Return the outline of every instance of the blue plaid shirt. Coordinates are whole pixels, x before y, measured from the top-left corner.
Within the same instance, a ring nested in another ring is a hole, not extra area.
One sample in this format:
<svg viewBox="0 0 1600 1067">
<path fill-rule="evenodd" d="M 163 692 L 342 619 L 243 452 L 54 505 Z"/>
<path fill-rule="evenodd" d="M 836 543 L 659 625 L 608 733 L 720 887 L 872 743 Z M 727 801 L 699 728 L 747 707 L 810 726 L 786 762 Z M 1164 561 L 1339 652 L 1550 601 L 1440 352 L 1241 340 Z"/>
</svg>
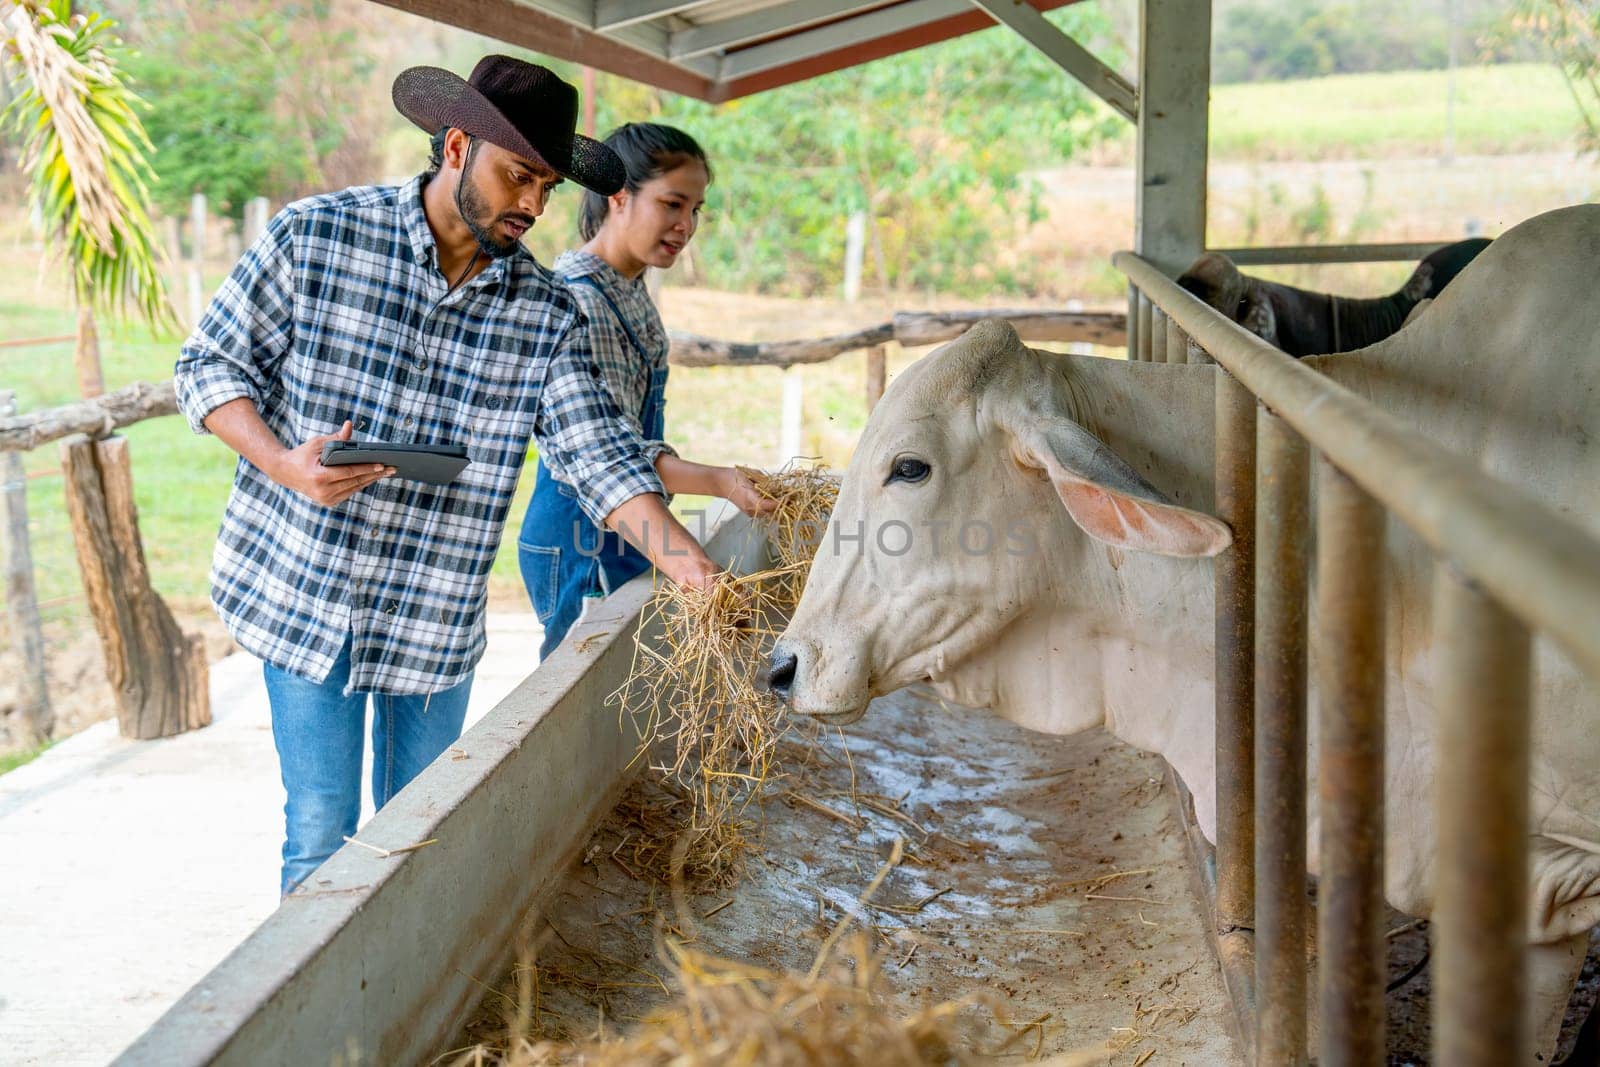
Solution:
<svg viewBox="0 0 1600 1067">
<path fill-rule="evenodd" d="M 573 480 L 585 512 L 597 522 L 631 497 L 663 490 L 637 434 L 621 419 L 591 355 L 587 324 L 569 291 L 525 251 L 495 262 L 454 292 L 448 292 L 422 205 L 420 178 L 404 186 L 356 188 L 300 201 L 283 210 L 240 260 L 183 348 L 174 372 L 179 404 L 197 434 L 216 407 L 242 396 L 251 400 L 280 441 L 292 447 L 353 420 L 355 440 L 466 444 L 472 462 L 449 486 L 386 478 L 331 509 L 277 484 L 241 458 L 212 561 L 212 600 L 239 645 L 281 670 L 323 681 L 347 638 L 352 642 L 350 690 L 402 694 L 438 692 L 461 681 L 482 656 L 487 580 L 530 439 Z"/>
<path fill-rule="evenodd" d="M 629 427 L 642 436 L 647 432 L 641 421 L 643 412 L 663 406 L 670 345 L 668 335 L 642 276 L 629 281 L 599 256 L 580 249 L 561 252 L 550 269 L 568 285 L 589 324 L 590 348 L 605 383 Z M 645 455 L 653 464 L 661 454 L 678 454 L 665 440 L 645 438 Z M 557 480 L 568 481 L 559 468 L 549 468 Z M 600 287 L 574 282 L 586 277 Z M 629 330 L 643 348 L 636 349 L 631 340 Z M 626 316 L 626 324 L 617 316 Z"/>
</svg>

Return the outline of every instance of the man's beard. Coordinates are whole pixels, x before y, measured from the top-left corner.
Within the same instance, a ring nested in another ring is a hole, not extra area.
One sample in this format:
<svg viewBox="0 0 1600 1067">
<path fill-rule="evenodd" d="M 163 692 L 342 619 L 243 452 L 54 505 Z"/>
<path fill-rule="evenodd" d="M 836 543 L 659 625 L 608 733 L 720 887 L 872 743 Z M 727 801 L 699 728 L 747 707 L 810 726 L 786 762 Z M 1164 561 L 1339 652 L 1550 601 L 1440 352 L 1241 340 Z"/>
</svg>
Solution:
<svg viewBox="0 0 1600 1067">
<path fill-rule="evenodd" d="M 469 145 L 468 155 L 457 189 L 456 203 L 463 221 L 475 239 L 480 250 L 491 259 L 504 258 L 515 254 L 520 247 L 520 238 L 501 238 L 494 235 L 493 228 L 502 221 L 512 221 L 525 224 L 530 230 L 535 220 L 529 216 L 516 212 L 504 212 L 490 220 L 487 205 L 471 176 L 477 141 Z"/>
</svg>

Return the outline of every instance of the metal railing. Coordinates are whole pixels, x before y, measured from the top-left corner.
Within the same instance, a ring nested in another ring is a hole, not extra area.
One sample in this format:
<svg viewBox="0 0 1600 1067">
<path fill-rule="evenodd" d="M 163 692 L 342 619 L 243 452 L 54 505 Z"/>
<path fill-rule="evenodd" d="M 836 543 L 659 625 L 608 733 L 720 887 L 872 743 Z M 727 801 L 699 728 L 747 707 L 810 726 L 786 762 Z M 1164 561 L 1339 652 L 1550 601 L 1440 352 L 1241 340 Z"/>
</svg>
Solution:
<svg viewBox="0 0 1600 1067">
<path fill-rule="evenodd" d="M 1385 511 L 1397 517 L 1436 553 L 1438 848 L 1433 913 L 1435 1062 L 1467 1066 L 1512 1063 L 1525 1054 L 1523 1024 L 1532 631 L 1548 634 L 1589 676 L 1600 679 L 1600 544 L 1575 524 L 1225 319 L 1136 254 L 1122 252 L 1112 259 L 1138 293 L 1130 360 L 1220 363 L 1216 392 L 1216 510 L 1237 538 L 1216 564 L 1216 912 L 1219 952 L 1232 987 L 1257 1008 L 1252 1033 L 1256 1063 L 1306 1063 L 1306 709 L 1311 523 L 1316 523 L 1321 852 L 1318 938 L 1322 1064 L 1384 1063 L 1383 823 L 1384 737 L 1381 561 Z M 1310 514 L 1310 468 L 1314 455 L 1319 477 L 1316 515 Z"/>
</svg>

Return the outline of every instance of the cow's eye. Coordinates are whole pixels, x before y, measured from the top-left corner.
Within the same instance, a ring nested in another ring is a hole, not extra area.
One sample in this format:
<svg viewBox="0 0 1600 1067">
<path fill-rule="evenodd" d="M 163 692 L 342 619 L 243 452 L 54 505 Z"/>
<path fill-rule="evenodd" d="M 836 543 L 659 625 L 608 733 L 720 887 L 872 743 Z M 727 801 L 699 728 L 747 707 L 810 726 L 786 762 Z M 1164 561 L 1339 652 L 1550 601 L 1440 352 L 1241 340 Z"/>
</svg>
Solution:
<svg viewBox="0 0 1600 1067">
<path fill-rule="evenodd" d="M 912 456 L 904 456 L 895 460 L 885 481 L 885 485 L 899 481 L 913 484 L 921 482 L 927 478 L 931 469 L 927 463 L 922 460 Z"/>
</svg>

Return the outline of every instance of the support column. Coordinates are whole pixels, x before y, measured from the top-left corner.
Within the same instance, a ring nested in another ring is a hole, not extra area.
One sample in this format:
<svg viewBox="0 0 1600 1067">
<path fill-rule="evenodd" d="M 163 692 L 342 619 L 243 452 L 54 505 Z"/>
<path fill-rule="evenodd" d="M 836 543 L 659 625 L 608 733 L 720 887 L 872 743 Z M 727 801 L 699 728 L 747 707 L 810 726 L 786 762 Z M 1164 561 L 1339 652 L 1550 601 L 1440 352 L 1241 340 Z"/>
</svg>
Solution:
<svg viewBox="0 0 1600 1067">
<path fill-rule="evenodd" d="M 1139 54 L 1137 176 L 1135 250 L 1175 278 L 1203 251 L 1205 244 L 1207 145 L 1210 70 L 1211 0 L 1142 0 Z"/>
</svg>

